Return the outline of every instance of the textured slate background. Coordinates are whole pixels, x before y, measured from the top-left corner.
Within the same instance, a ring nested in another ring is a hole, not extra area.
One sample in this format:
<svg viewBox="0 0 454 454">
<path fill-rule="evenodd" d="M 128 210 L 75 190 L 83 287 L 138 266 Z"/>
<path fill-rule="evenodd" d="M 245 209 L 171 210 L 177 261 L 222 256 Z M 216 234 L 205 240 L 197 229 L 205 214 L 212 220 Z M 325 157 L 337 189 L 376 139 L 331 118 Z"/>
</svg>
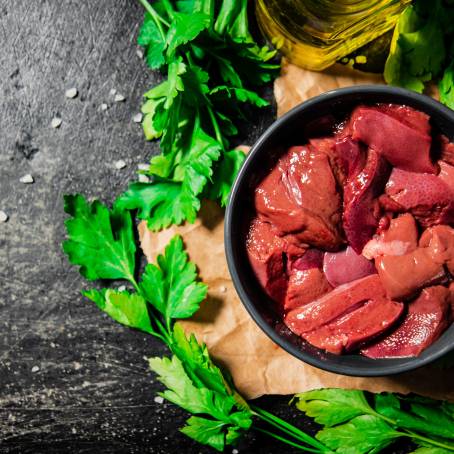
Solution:
<svg viewBox="0 0 454 454">
<path fill-rule="evenodd" d="M 147 161 L 157 146 L 144 142 L 140 127 L 131 120 L 140 107 L 142 93 L 159 80 L 160 75 L 151 73 L 137 55 L 136 35 L 143 11 L 133 0 L 80 1 L 76 0 L 0 0 L 0 206 L 11 218 L 0 226 L 0 453 L 134 453 L 210 452 L 177 432 L 187 415 L 170 405 L 153 402 L 160 386 L 147 370 L 143 357 L 164 354 L 164 349 L 150 337 L 115 324 L 79 295 L 84 283 L 75 268 L 69 266 L 59 247 L 64 237 L 62 195 L 78 191 L 110 203 L 134 175 L 138 163 Z M 313 425 L 287 406 L 288 397 L 261 399 L 260 405 L 313 431 Z M 261 436 L 250 435 L 238 449 L 245 453 L 283 453 L 282 446 Z M 272 111 L 260 116 L 246 141 L 250 143 L 272 120 Z M 127 97 L 124 103 L 115 103 L 109 92 L 113 88 Z M 78 88 L 79 96 L 73 100 L 65 99 L 64 91 L 74 86 Z M 31 186 L 20 183 L 18 178 L 30 172 L 36 180 Z M 50 122 L 55 115 L 64 120 L 59 129 L 51 129 Z M 127 169 L 116 170 L 114 164 L 120 158 L 127 162 Z M 108 111 L 100 111 L 101 103 L 108 103 Z"/>
</svg>

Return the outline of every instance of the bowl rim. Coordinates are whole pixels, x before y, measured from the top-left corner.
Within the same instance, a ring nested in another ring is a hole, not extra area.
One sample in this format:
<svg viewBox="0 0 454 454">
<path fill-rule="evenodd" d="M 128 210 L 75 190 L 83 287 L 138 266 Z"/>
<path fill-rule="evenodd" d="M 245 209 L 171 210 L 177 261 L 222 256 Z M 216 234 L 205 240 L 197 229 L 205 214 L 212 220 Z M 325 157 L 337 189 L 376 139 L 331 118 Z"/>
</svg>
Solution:
<svg viewBox="0 0 454 454">
<path fill-rule="evenodd" d="M 301 111 L 311 108 L 319 103 L 334 100 L 338 100 L 344 96 L 367 94 L 368 95 L 380 94 L 395 95 L 414 100 L 421 104 L 425 104 L 430 110 L 437 110 L 443 115 L 448 116 L 454 125 L 454 111 L 445 106 L 433 98 L 403 88 L 384 85 L 369 85 L 358 85 L 334 89 L 313 97 L 299 104 L 274 121 L 261 135 L 251 148 L 233 184 L 226 209 L 224 231 L 225 252 L 229 271 L 235 288 L 243 305 L 253 320 L 259 327 L 273 342 L 299 360 L 310 365 L 329 372 L 350 376 L 365 377 L 376 377 L 393 375 L 414 370 L 433 362 L 454 349 L 454 343 L 440 348 L 423 358 L 417 357 L 407 363 L 384 365 L 379 367 L 362 369 L 361 367 L 339 364 L 319 358 L 302 350 L 278 333 L 258 310 L 241 281 L 234 258 L 234 252 L 231 238 L 233 214 L 235 210 L 235 203 L 240 202 L 237 198 L 242 187 L 244 176 L 267 140 L 272 136 L 286 123 L 299 115 Z"/>
</svg>

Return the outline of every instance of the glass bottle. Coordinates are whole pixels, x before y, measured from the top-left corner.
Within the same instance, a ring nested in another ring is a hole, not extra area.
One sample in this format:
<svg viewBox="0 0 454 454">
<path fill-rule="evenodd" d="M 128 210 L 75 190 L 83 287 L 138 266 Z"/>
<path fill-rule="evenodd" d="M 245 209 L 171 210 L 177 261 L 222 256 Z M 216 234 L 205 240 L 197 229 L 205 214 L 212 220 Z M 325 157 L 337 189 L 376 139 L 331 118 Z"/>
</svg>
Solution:
<svg viewBox="0 0 454 454">
<path fill-rule="evenodd" d="M 322 70 L 391 29 L 395 24 L 400 14 L 412 0 L 257 0 L 256 9 L 259 25 L 264 33 L 282 52 L 291 62 L 308 69 L 315 70 Z"/>
</svg>

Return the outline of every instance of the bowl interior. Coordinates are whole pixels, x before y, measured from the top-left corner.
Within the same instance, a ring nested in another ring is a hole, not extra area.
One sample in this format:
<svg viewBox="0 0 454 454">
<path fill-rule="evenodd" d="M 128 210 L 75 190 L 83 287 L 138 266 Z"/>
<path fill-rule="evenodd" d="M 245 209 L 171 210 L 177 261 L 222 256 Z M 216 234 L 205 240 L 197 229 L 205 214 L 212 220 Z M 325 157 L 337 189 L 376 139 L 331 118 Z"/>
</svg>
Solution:
<svg viewBox="0 0 454 454">
<path fill-rule="evenodd" d="M 454 347 L 454 323 L 439 339 L 416 358 L 381 359 L 375 360 L 356 354 L 338 356 L 324 352 L 306 343 L 287 329 L 273 309 L 274 305 L 263 290 L 255 277 L 248 260 L 245 246 L 245 242 L 251 215 L 254 211 L 251 196 L 257 184 L 281 155 L 289 146 L 303 144 L 308 138 L 329 133 L 333 122 L 342 121 L 353 108 L 360 104 L 391 103 L 407 105 L 430 115 L 433 128 L 454 140 L 454 112 L 428 97 L 401 89 L 384 86 L 357 86 L 326 93 L 303 103 L 279 119 L 264 133 L 251 150 L 235 182 L 226 216 L 225 235 L 227 260 L 234 284 L 241 300 L 250 314 L 263 331 L 279 345 L 298 358 L 312 365 L 332 372 L 360 376 L 378 376 L 399 373 L 422 366 L 442 356 Z"/>
</svg>

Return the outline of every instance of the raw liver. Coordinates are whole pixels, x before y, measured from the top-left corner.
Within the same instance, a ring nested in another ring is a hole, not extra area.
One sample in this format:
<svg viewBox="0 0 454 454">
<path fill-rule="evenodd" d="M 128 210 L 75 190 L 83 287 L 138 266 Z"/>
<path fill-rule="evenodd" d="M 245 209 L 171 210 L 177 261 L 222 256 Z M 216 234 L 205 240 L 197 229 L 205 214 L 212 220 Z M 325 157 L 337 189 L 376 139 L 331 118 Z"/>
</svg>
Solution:
<svg viewBox="0 0 454 454">
<path fill-rule="evenodd" d="M 375 150 L 369 148 L 366 163 L 363 169 L 348 179 L 344 189 L 344 203 L 343 224 L 348 243 L 359 255 L 363 248 L 376 232 L 381 215 L 380 206 L 377 198 L 382 194 L 384 188 L 389 175 L 389 166 L 382 156 Z"/>
<path fill-rule="evenodd" d="M 297 269 L 293 270 L 289 277 L 288 287 L 284 305 L 284 309 L 286 312 L 310 303 L 325 294 L 332 290 L 332 286 L 328 282 L 322 270 L 318 268 L 312 268 L 301 271 Z"/>
<path fill-rule="evenodd" d="M 337 353 L 343 348 L 350 349 L 362 342 L 380 334 L 395 322 L 403 311 L 403 304 L 392 301 L 386 298 L 384 289 L 377 275 L 372 275 L 338 287 L 334 290 L 315 301 L 302 307 L 289 312 L 285 318 L 285 323 L 295 333 L 317 345 L 323 344 L 325 348 Z M 329 341 L 324 341 L 328 332 L 332 333 Z M 369 311 L 374 314 L 372 318 L 366 315 Z M 372 305 L 366 303 L 369 302 L 376 302 Z"/>
<path fill-rule="evenodd" d="M 407 107 L 401 109 L 394 107 L 372 107 L 360 106 L 353 111 L 350 120 L 350 128 L 352 132 L 352 138 L 363 142 L 380 153 L 396 168 L 413 172 L 436 173 L 437 169 L 430 159 L 431 138 L 429 134 L 428 117 Z"/>
<path fill-rule="evenodd" d="M 393 169 L 389 180 L 386 186 L 386 194 L 396 205 L 389 204 L 386 208 L 392 211 L 411 212 L 423 227 L 427 227 L 439 224 L 449 224 L 454 222 L 454 192 L 451 185 L 446 183 L 446 172 L 448 171 L 445 167 L 443 175 L 439 176 L 429 174 L 409 172 L 398 169 Z"/>
<path fill-rule="evenodd" d="M 308 145 L 303 147 L 293 147 L 283 156 L 272 170 L 262 181 L 255 191 L 255 205 L 260 217 L 272 223 L 281 234 L 294 233 L 300 241 L 325 250 L 337 250 L 343 241 L 340 225 L 341 217 L 341 197 L 338 190 L 336 180 L 331 169 L 327 155 Z"/>
<path fill-rule="evenodd" d="M 449 164 L 454 166 L 454 143 L 450 142 L 448 138 L 444 135 L 440 135 L 438 138 L 440 149 L 440 156 L 442 160 Z"/>
<path fill-rule="evenodd" d="M 418 231 L 414 217 L 411 214 L 407 213 L 391 220 L 388 229 L 382 231 L 379 235 L 375 235 L 364 247 L 362 253 L 366 258 L 370 260 L 383 255 L 402 255 L 414 251 L 418 245 Z"/>
<path fill-rule="evenodd" d="M 435 342 L 447 327 L 449 323 L 450 299 L 449 290 L 441 285 L 423 289 L 419 297 L 409 304 L 408 312 L 402 324 L 393 332 L 388 336 L 371 346 L 362 350 L 361 353 L 366 356 L 374 359 L 379 358 L 411 357 L 418 356 L 422 351 Z"/>
<path fill-rule="evenodd" d="M 362 255 L 356 253 L 349 245 L 345 250 L 333 253 L 327 252 L 324 255 L 323 270 L 329 283 L 334 287 L 359 279 L 377 272 L 373 262 L 367 259 Z"/>
</svg>

